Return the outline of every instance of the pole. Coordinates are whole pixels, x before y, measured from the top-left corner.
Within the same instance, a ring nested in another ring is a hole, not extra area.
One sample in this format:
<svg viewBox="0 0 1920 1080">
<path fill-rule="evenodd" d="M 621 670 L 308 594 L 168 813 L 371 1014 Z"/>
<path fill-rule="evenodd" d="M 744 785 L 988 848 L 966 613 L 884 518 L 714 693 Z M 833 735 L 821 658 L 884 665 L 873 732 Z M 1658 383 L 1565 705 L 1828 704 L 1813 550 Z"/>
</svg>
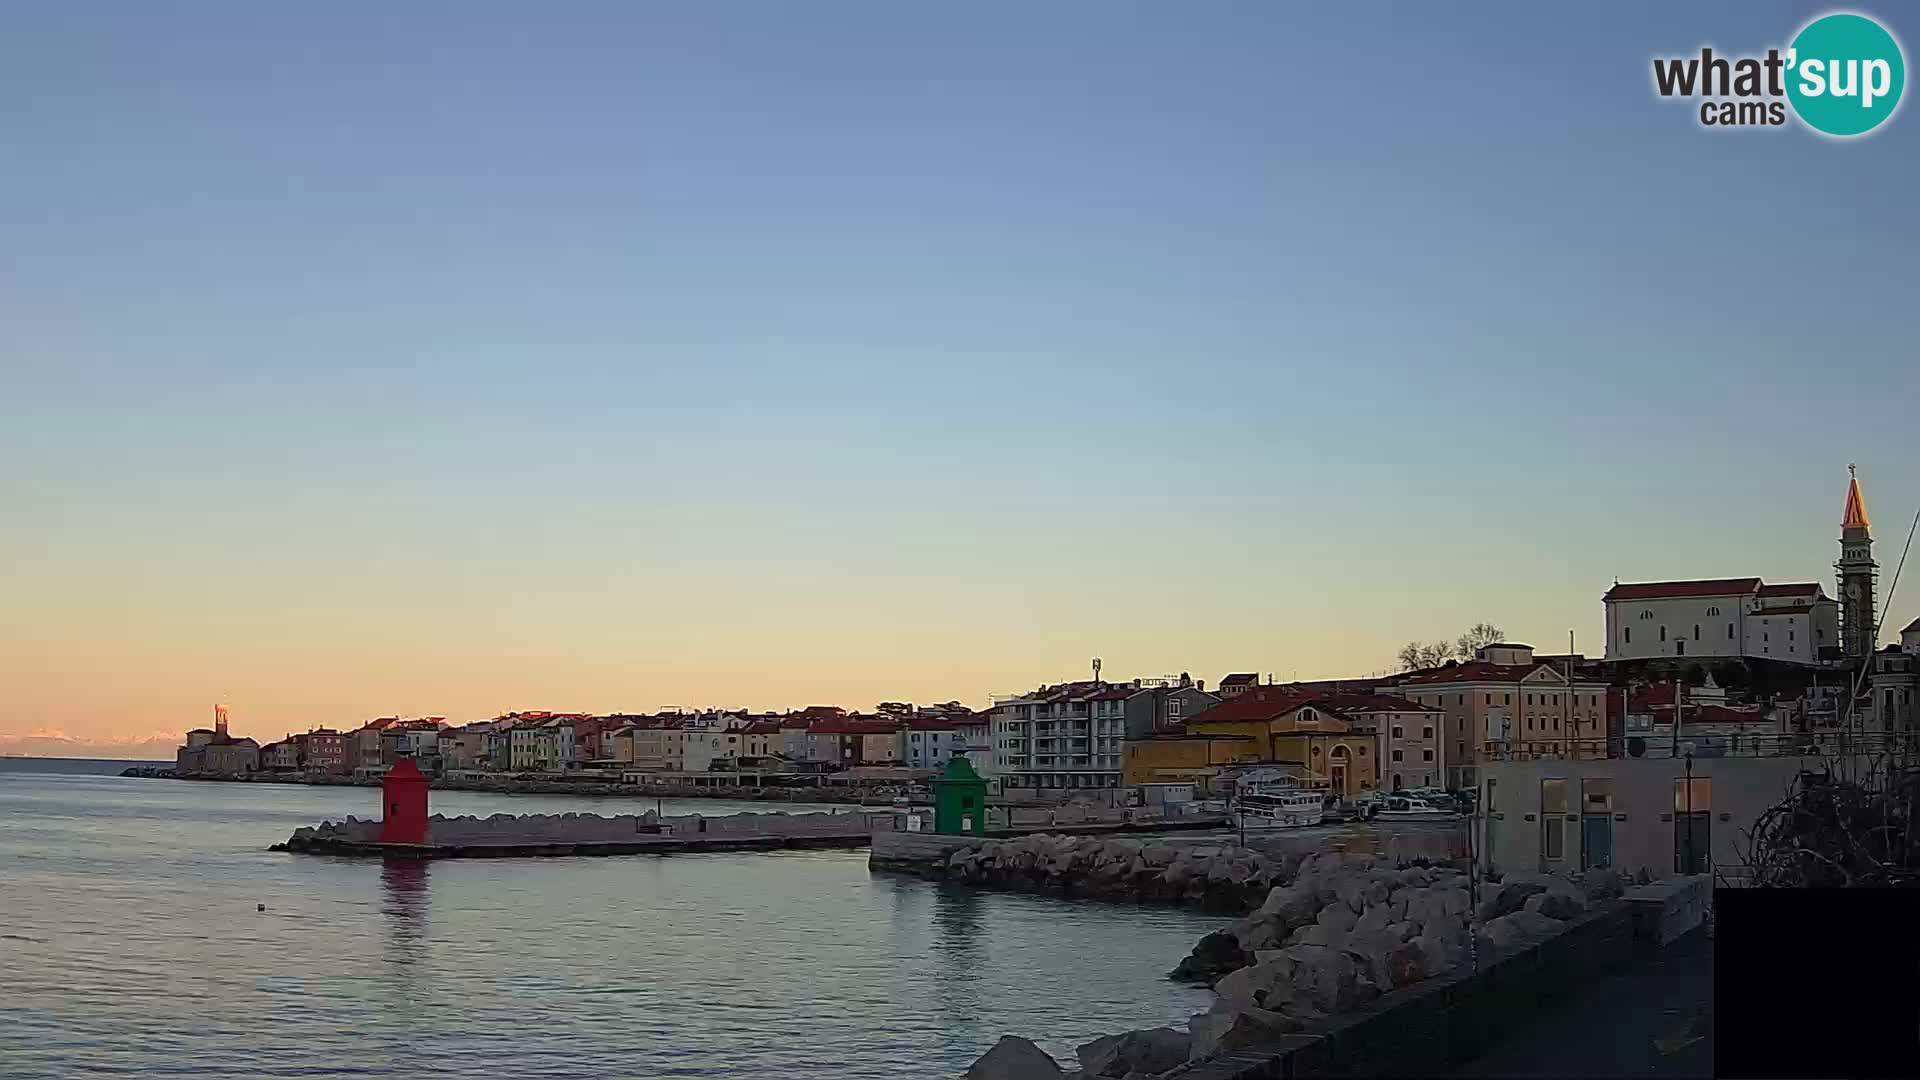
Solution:
<svg viewBox="0 0 1920 1080">
<path fill-rule="evenodd" d="M 1563 712 L 1566 726 L 1567 756 L 1570 760 L 1573 756 L 1575 724 L 1572 712 L 1573 688 L 1572 662 L 1575 643 L 1574 631 L 1569 629 L 1569 651 L 1566 663 L 1566 706 Z"/>
<path fill-rule="evenodd" d="M 1694 848 L 1694 831 L 1692 827 L 1692 808 L 1691 765 L 1693 756 L 1690 752 L 1685 755 L 1685 796 L 1686 816 L 1683 834 L 1686 839 L 1685 849 L 1687 856 L 1686 872 L 1692 875 L 1697 858 Z"/>
</svg>

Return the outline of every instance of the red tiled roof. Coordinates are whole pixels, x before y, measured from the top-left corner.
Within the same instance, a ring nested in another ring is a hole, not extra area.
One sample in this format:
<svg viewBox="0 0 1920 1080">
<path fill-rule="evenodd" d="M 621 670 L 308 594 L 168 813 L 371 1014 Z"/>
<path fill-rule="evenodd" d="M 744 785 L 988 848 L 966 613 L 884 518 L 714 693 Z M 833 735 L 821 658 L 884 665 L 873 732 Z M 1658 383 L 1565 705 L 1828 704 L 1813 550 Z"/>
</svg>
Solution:
<svg viewBox="0 0 1920 1080">
<path fill-rule="evenodd" d="M 1086 701 L 1126 700 L 1140 691 L 1136 688 L 1112 688 L 1087 696 Z"/>
<path fill-rule="evenodd" d="M 890 721 L 838 719 L 823 719 L 810 727 L 809 732 L 813 734 L 842 735 L 876 735 L 895 734 L 900 726 Z"/>
<path fill-rule="evenodd" d="M 1518 682 L 1542 668 L 1554 670 L 1544 662 L 1518 665 L 1502 665 L 1484 661 L 1470 661 L 1449 666 L 1410 673 L 1402 679 L 1401 685 L 1420 685 L 1469 682 Z"/>
<path fill-rule="evenodd" d="M 1227 699 L 1185 719 L 1186 724 L 1225 722 L 1265 722 L 1287 714 L 1303 706 L 1324 701 L 1324 695 L 1282 686 L 1257 686 L 1237 696 Z"/>
<path fill-rule="evenodd" d="M 1819 583 L 1793 583 L 1787 584 L 1761 585 L 1757 594 L 1762 597 L 1793 596 L 1813 596 L 1821 594 L 1822 588 Z"/>
<path fill-rule="evenodd" d="M 1223 687 L 1230 686 L 1250 685 L 1257 684 L 1258 673 L 1234 673 L 1226 676 L 1221 680 L 1219 685 Z"/>
<path fill-rule="evenodd" d="M 1336 691 L 1323 697 L 1328 705 L 1338 711 L 1354 713 L 1406 712 L 1440 713 L 1444 711 L 1436 707 L 1421 704 L 1393 695 Z"/>
<path fill-rule="evenodd" d="M 762 735 L 779 734 L 782 725 L 777 721 L 763 720 L 750 723 L 744 730 L 745 734 L 756 735 Z"/>
<path fill-rule="evenodd" d="M 1751 593 L 1761 586 L 1760 579 L 1753 577 L 1744 578 L 1638 583 L 1616 583 L 1603 597 L 1603 601 L 1618 601 L 1732 595 Z"/>
</svg>

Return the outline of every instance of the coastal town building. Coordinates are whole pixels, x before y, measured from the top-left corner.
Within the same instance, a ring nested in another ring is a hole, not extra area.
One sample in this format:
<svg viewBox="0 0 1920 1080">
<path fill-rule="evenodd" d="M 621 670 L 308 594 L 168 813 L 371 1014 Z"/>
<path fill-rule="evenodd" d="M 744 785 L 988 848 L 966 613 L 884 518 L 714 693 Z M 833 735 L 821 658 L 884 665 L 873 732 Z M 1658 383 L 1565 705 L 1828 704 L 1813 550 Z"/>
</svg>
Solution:
<svg viewBox="0 0 1920 1080">
<path fill-rule="evenodd" d="M 1121 780 L 1126 701 L 1141 688 L 1137 682 L 1116 684 L 1097 680 L 1043 686 L 1028 694 L 1000 695 L 993 700 L 993 771 L 1002 791 L 1043 790 L 1117 787 Z"/>
<path fill-rule="evenodd" d="M 259 750 L 260 769 L 271 771 L 289 773 L 299 771 L 301 765 L 298 742 L 293 737 L 261 746 Z"/>
<path fill-rule="evenodd" d="M 1888 733 L 1897 733 L 1910 737 L 1920 732 L 1920 642 L 1915 645 L 1891 644 L 1873 655 L 1870 720 L 1868 729 Z M 1903 640 L 1920 637 L 1920 619 L 1903 633 Z"/>
<path fill-rule="evenodd" d="M 1124 708 L 1126 737 L 1139 738 L 1154 734 L 1177 733 L 1187 718 L 1221 702 L 1224 697 L 1206 692 L 1204 681 L 1196 682 L 1184 673 L 1175 678 L 1142 680 L 1140 689 L 1127 698 Z"/>
<path fill-rule="evenodd" d="M 1608 661 L 1672 658 L 1729 659 L 1761 659 L 1811 665 L 1838 656 L 1840 608 L 1816 583 L 1769 585 L 1754 577 L 1743 578 L 1615 584 L 1605 595 Z"/>
<path fill-rule="evenodd" d="M 1445 785 L 1447 763 L 1444 734 L 1445 713 L 1441 709 L 1389 694 L 1337 690 L 1317 692 L 1328 708 L 1345 718 L 1353 735 L 1374 737 L 1373 761 L 1376 769 L 1366 786 L 1389 791 Z"/>
<path fill-rule="evenodd" d="M 242 737 L 213 742 L 205 746 L 202 752 L 204 756 L 202 767 L 205 771 L 218 774 L 240 774 L 256 772 L 261 767 L 259 745 L 253 738 Z"/>
<path fill-rule="evenodd" d="M 1476 659 L 1398 675 L 1391 681 L 1393 694 L 1445 713 L 1442 754 L 1447 787 L 1475 787 L 1475 767 L 1490 747 L 1518 747 L 1528 754 L 1605 756 L 1607 742 L 1606 705 L 1608 686 L 1602 681 L 1575 676 L 1571 683 L 1562 669 L 1535 659 L 1530 645 L 1499 643 L 1477 650 Z"/>
<path fill-rule="evenodd" d="M 298 744 L 302 768 L 308 772 L 335 775 L 349 772 L 347 747 L 348 739 L 346 734 L 330 728 L 319 728 L 294 737 Z"/>
<path fill-rule="evenodd" d="M 969 748 L 968 722 L 960 719 L 915 716 L 906 718 L 900 735 L 904 748 L 903 762 L 911 769 L 943 769 L 954 756 L 966 754 Z"/>
<path fill-rule="evenodd" d="M 1222 678 L 1219 684 L 1217 696 L 1223 699 L 1230 699 L 1253 689 L 1260 684 L 1258 673 L 1233 673 Z"/>
<path fill-rule="evenodd" d="M 1865 500 L 1857 479 L 1855 467 L 1850 464 L 1848 489 L 1844 506 L 1840 540 L 1841 556 L 1835 564 L 1840 589 L 1842 645 L 1845 656 L 1864 659 L 1877 649 L 1876 594 L 1877 564 L 1872 556 L 1873 541 Z"/>
</svg>

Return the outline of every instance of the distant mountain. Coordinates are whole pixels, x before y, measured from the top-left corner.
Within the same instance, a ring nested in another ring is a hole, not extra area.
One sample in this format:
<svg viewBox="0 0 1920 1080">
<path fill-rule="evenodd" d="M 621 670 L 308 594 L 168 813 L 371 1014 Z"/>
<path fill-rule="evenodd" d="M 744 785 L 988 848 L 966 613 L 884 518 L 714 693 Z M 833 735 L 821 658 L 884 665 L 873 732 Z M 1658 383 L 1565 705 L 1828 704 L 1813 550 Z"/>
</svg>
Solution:
<svg viewBox="0 0 1920 1080">
<path fill-rule="evenodd" d="M 168 733 L 101 738 L 75 736 L 55 729 L 39 729 L 23 733 L 0 732 L 0 755 L 13 757 L 92 758 L 119 760 L 171 760 L 182 736 Z"/>
</svg>

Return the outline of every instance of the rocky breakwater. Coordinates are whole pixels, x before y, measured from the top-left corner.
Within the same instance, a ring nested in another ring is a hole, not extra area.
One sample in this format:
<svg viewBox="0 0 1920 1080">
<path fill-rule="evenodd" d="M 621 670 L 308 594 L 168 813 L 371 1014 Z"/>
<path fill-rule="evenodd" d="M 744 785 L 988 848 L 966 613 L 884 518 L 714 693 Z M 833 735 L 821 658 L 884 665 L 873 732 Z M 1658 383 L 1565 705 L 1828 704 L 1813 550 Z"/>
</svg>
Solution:
<svg viewBox="0 0 1920 1080">
<path fill-rule="evenodd" d="M 1040 833 L 1011 839 L 972 842 L 935 861 L 914 868 L 923 877 L 1009 891 L 1046 893 L 1053 895 L 1183 904 L 1210 911 L 1243 912 L 1262 902 L 1276 883 L 1290 880 L 1305 856 L 1299 853 L 1271 853 L 1224 844 L 1184 843 Z"/>
<path fill-rule="evenodd" d="M 714 816 L 692 815 L 663 816 L 651 811 L 643 814 L 607 816 L 582 813 L 445 817 L 437 814 L 429 818 L 427 847 L 451 853 L 544 846 L 569 846 L 584 849 L 608 845 L 633 846 L 684 846 L 711 840 L 716 846 L 731 841 L 822 838 L 866 838 L 869 829 L 862 815 L 819 812 L 792 814 L 776 812 Z M 293 851 L 343 851 L 380 842 L 381 821 L 349 817 L 338 823 L 329 821 L 296 830 L 282 848 Z"/>
<path fill-rule="evenodd" d="M 1611 870 L 1570 877 L 1518 872 L 1480 883 L 1477 897 L 1461 864 L 1397 866 L 1366 854 L 1319 853 L 1302 859 L 1289 879 L 1270 888 L 1256 909 L 1221 931 L 1207 935 L 1171 973 L 1171 978 L 1209 984 L 1218 996 L 1212 1008 L 1191 1018 L 1185 1031 L 1163 1026 L 1096 1039 L 1078 1048 L 1079 1071 L 1067 1072 L 1030 1042 L 1008 1035 L 968 1071 L 968 1080 L 1047 1080 L 1063 1076 L 1174 1079 L 1229 1051 L 1254 1050 L 1292 1034 L 1307 1033 L 1386 994 L 1469 965 L 1557 934 L 1595 902 L 1620 896 L 1626 881 Z"/>
</svg>

